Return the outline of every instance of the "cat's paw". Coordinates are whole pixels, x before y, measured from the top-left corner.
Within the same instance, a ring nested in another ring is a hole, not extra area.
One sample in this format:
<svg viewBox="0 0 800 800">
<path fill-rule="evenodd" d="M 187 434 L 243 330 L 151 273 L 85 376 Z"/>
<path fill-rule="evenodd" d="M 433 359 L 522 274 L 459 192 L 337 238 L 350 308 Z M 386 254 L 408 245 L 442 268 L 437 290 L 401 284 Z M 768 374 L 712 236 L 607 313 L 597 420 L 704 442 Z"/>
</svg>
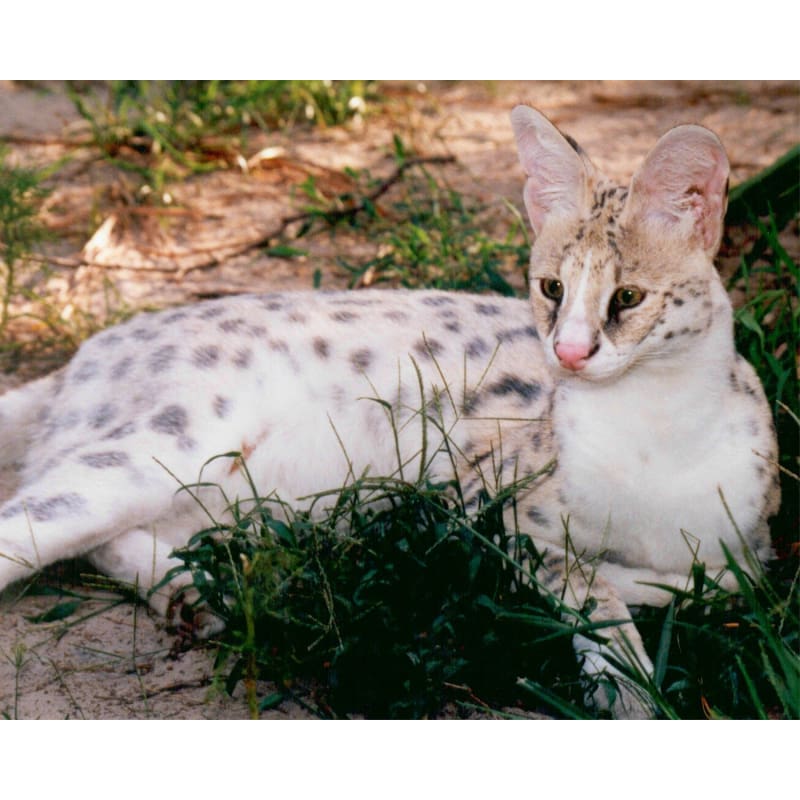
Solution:
<svg viewBox="0 0 800 800">
<path fill-rule="evenodd" d="M 167 628 L 178 634 L 180 638 L 186 641 L 207 640 L 220 633 L 225 629 L 225 622 L 210 610 L 199 598 L 199 594 L 195 589 L 184 587 L 173 595 L 166 612 Z"/>
<path fill-rule="evenodd" d="M 656 715 L 656 709 L 646 692 L 639 686 L 618 673 L 613 675 L 607 672 L 594 678 L 592 685 L 586 692 L 585 701 L 588 706 L 599 711 L 608 711 L 614 720 L 635 720 L 654 719 Z"/>
<path fill-rule="evenodd" d="M 573 642 L 576 654 L 581 661 L 581 670 L 585 686 L 585 701 L 588 707 L 607 712 L 615 719 L 653 719 L 656 715 L 656 709 L 645 688 L 628 675 L 627 671 L 640 676 L 643 683 L 647 682 L 653 673 L 653 666 L 645 652 L 637 633 L 630 631 L 635 644 L 631 649 L 631 638 L 626 639 L 622 650 L 631 654 L 624 658 L 610 646 L 589 639 L 581 635 L 576 635 Z M 627 665 L 623 672 L 623 664 Z"/>
</svg>

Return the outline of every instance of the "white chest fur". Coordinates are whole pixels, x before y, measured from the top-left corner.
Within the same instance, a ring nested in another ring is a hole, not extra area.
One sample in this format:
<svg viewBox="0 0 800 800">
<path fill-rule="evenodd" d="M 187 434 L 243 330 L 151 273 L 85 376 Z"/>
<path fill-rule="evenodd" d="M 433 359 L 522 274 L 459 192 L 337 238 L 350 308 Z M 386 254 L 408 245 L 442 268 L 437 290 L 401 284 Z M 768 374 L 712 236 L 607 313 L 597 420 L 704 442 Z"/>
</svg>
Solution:
<svg viewBox="0 0 800 800">
<path fill-rule="evenodd" d="M 613 563 L 651 569 L 657 573 L 688 574 L 695 553 L 712 570 L 724 565 L 720 539 L 736 552 L 741 550 L 738 531 L 754 531 L 751 547 L 756 545 L 762 490 L 756 478 L 755 432 L 748 430 L 747 411 L 727 387 L 721 364 L 709 364 L 663 373 L 640 369 L 611 384 L 563 383 L 558 392 L 554 420 L 570 518 L 570 533 L 578 549 L 592 555 L 604 552 Z"/>
</svg>

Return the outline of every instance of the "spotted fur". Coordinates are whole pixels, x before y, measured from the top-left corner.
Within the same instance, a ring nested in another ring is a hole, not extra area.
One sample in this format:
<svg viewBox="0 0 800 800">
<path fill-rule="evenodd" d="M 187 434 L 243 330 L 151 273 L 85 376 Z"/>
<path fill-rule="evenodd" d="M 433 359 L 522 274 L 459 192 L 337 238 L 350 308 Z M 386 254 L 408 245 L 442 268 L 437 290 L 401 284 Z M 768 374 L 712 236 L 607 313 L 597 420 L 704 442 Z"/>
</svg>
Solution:
<svg viewBox="0 0 800 800">
<path fill-rule="evenodd" d="M 289 293 L 233 297 L 137 317 L 86 341 L 70 364 L 57 373 L 0 397 L 0 458 L 24 460 L 20 489 L 0 510 L 0 588 L 58 559 L 83 554 L 114 577 L 140 587 L 156 610 L 166 614 L 175 584 L 150 592 L 175 563 L 170 552 L 206 524 L 206 511 L 223 516 L 226 498 L 249 498 L 250 484 L 236 464 L 211 456 L 238 450 L 258 488 L 288 502 L 342 485 L 354 475 L 418 475 L 424 420 L 437 422 L 428 432 L 425 467 L 434 479 L 452 479 L 453 457 L 468 511 L 476 510 L 482 490 L 495 491 L 524 475 L 533 478 L 518 496 L 513 521 L 532 537 L 544 556 L 538 579 L 578 608 L 593 594 L 597 619 L 622 620 L 604 647 L 576 636 L 576 648 L 587 671 L 616 676 L 614 711 L 621 716 L 646 715 L 648 708 L 611 665 L 606 648 L 631 654 L 645 671 L 650 665 L 625 603 L 664 603 L 669 596 L 653 584 L 684 585 L 695 557 L 714 574 L 725 563 L 719 541 L 741 554 L 742 541 L 763 559 L 768 553 L 767 517 L 777 510 L 776 445 L 769 409 L 754 371 L 734 352 L 730 303 L 712 265 L 721 229 L 727 161 L 715 136 L 693 125 L 665 135 L 626 188 L 611 183 L 539 113 L 519 106 L 511 116 L 526 177 L 524 198 L 536 239 L 531 256 L 531 300 L 430 292 Z M 202 468 L 201 506 L 176 486 L 196 483 Z M 569 568 L 576 552 L 590 568 Z M 572 550 L 564 552 L 567 526 Z"/>
</svg>

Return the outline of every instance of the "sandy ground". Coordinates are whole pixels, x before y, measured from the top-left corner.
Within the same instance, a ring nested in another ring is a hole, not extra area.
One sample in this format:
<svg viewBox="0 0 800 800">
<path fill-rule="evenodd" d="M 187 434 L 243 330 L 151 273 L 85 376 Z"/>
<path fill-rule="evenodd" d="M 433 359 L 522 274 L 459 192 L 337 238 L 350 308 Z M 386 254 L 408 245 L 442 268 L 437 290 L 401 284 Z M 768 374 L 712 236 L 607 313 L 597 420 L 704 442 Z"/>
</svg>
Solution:
<svg viewBox="0 0 800 800">
<path fill-rule="evenodd" d="M 521 208 L 521 179 L 507 114 L 518 101 L 535 105 L 580 142 L 601 169 L 624 181 L 666 129 L 681 122 L 698 122 L 713 129 L 727 146 L 734 184 L 758 172 L 800 140 L 800 82 L 428 83 L 424 88 L 399 84 L 384 87 L 391 98 L 389 112 L 346 128 L 306 131 L 251 142 L 243 157 L 250 167 L 192 179 L 174 188 L 176 215 L 156 221 L 131 213 L 123 185 L 79 143 L 86 132 L 61 88 L 0 83 L 0 134 L 18 163 L 46 164 L 70 152 L 71 159 L 48 202 L 48 224 L 60 233 L 47 251 L 62 264 L 49 279 L 49 290 L 101 317 L 109 311 L 108 286 L 113 285 L 115 302 L 130 307 L 173 304 L 220 294 L 290 288 L 310 288 L 314 270 L 322 270 L 324 288 L 345 285 L 346 275 L 334 265 L 337 254 L 356 260 L 374 256 L 371 243 L 357 234 L 315 237 L 302 243 L 309 255 L 289 262 L 247 247 L 276 229 L 277 222 L 298 210 L 291 187 L 313 173 L 321 185 L 336 188 L 337 171 L 347 166 L 384 176 L 391 172 L 391 143 L 394 132 L 423 155 L 455 155 L 455 164 L 436 168 L 439 178 L 501 213 L 506 199 Z M 16 718 L 167 719 L 236 719 L 248 716 L 242 696 L 227 697 L 214 683 L 211 655 L 201 648 L 175 655 L 175 640 L 146 609 L 83 585 L 75 591 L 98 598 L 84 602 L 68 620 L 42 623 L 30 620 L 55 605 L 55 598 L 22 594 L 19 586 L 6 592 L 0 605 L 0 715 Z M 23 363 L 15 374 L 0 376 L 0 393 L 52 365 Z M 300 705 L 287 702 L 263 715 L 270 718 L 297 718 L 311 715 Z M 14 490 L 14 473 L 0 473 L 0 500 Z M 264 146 L 281 147 L 280 155 L 264 160 L 255 156 Z M 796 234 L 788 246 L 797 249 Z"/>
</svg>

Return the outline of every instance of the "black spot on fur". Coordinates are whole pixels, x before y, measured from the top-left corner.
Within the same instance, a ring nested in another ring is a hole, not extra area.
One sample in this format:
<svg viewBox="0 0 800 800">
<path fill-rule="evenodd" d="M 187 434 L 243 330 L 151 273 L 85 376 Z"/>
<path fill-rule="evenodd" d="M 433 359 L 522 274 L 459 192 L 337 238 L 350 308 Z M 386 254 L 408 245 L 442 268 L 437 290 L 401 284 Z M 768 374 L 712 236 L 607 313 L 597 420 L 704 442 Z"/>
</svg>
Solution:
<svg viewBox="0 0 800 800">
<path fill-rule="evenodd" d="M 399 310 L 389 310 L 384 313 L 385 318 L 395 322 L 402 322 L 408 320 L 408 315 L 406 312 Z"/>
<path fill-rule="evenodd" d="M 157 432 L 169 435 L 179 435 L 183 434 L 188 424 L 188 416 L 186 410 L 182 407 L 174 404 L 165 407 L 160 413 L 152 417 L 150 421 L 151 428 Z"/>
<path fill-rule="evenodd" d="M 150 341 L 158 337 L 160 334 L 157 329 L 150 327 L 141 327 L 133 330 L 131 335 L 134 340 L 141 341 Z"/>
<path fill-rule="evenodd" d="M 452 332 L 457 333 L 461 332 L 461 323 L 457 320 L 450 320 L 444 324 L 445 329 Z"/>
<path fill-rule="evenodd" d="M 199 314 L 199 318 L 206 320 L 214 319 L 222 315 L 226 312 L 226 308 L 222 305 L 211 305 L 204 308 Z"/>
<path fill-rule="evenodd" d="M 102 403 L 95 407 L 90 414 L 88 420 L 89 426 L 94 429 L 100 429 L 109 423 L 117 415 L 117 409 L 112 403 Z"/>
<path fill-rule="evenodd" d="M 534 382 L 526 382 L 514 376 L 506 375 L 500 380 L 489 387 L 489 391 L 496 396 L 506 396 L 510 394 L 516 394 L 527 401 L 536 399 L 541 392 L 541 384 Z"/>
<path fill-rule="evenodd" d="M 354 370 L 358 372 L 365 371 L 370 365 L 373 358 L 373 354 L 369 348 L 363 348 L 353 352 L 350 357 L 350 362 Z"/>
<path fill-rule="evenodd" d="M 423 338 L 414 345 L 414 350 L 423 358 L 428 359 L 440 355 L 444 350 L 443 346 L 436 339 Z"/>
<path fill-rule="evenodd" d="M 474 307 L 476 312 L 485 316 L 498 316 L 502 311 L 498 305 L 491 303 L 477 302 Z"/>
<path fill-rule="evenodd" d="M 124 466 L 129 463 L 129 457 L 127 453 L 120 451 L 107 451 L 103 452 L 85 454 L 80 456 L 80 461 L 90 467 L 100 469 Z"/>
<path fill-rule="evenodd" d="M 276 352 L 287 353 L 289 352 L 289 348 L 287 342 L 281 339 L 271 339 L 268 343 L 268 345 L 271 350 Z"/>
<path fill-rule="evenodd" d="M 86 506 L 87 502 L 84 497 L 76 493 L 65 493 L 40 500 L 34 499 L 28 499 L 24 502 L 22 511 L 26 507 L 32 520 L 42 522 L 50 520 L 67 513 L 76 513 Z"/>
<path fill-rule="evenodd" d="M 114 365 L 111 371 L 110 376 L 112 380 L 119 380 L 129 373 L 134 361 L 133 357 L 126 356 Z"/>
<path fill-rule="evenodd" d="M 473 390 L 466 390 L 463 397 L 461 409 L 463 414 L 470 415 L 477 409 L 479 401 L 479 394 Z"/>
<path fill-rule="evenodd" d="M 103 437 L 106 440 L 118 440 L 131 435 L 135 432 L 137 428 L 134 422 L 129 421 L 129 422 L 115 428 Z"/>
<path fill-rule="evenodd" d="M 421 301 L 424 305 L 436 307 L 444 305 L 452 304 L 456 301 L 451 297 L 446 295 L 428 295 L 423 297 Z"/>
<path fill-rule="evenodd" d="M 192 363 L 199 368 L 212 368 L 219 360 L 220 354 L 219 347 L 212 345 L 205 345 L 196 348 L 193 353 Z"/>
<path fill-rule="evenodd" d="M 82 383 L 87 381 L 94 377 L 98 373 L 99 367 L 98 362 L 92 360 L 82 362 L 73 373 L 73 378 L 75 382 Z"/>
<path fill-rule="evenodd" d="M 268 330 L 266 326 L 260 325 L 249 325 L 245 328 L 244 333 L 249 337 L 255 339 L 263 338 L 267 336 Z"/>
<path fill-rule="evenodd" d="M 99 335 L 95 340 L 98 344 L 104 347 L 110 347 L 118 344 L 123 341 L 123 336 L 116 332 L 107 332 Z"/>
<path fill-rule="evenodd" d="M 312 342 L 313 348 L 316 355 L 323 359 L 327 359 L 330 354 L 330 347 L 328 342 L 324 339 L 320 337 L 315 337 Z"/>
<path fill-rule="evenodd" d="M 172 312 L 162 317 L 161 321 L 167 324 L 171 324 L 175 322 L 179 321 L 188 317 L 188 313 L 182 310 L 180 311 Z"/>
<path fill-rule="evenodd" d="M 218 327 L 222 332 L 232 334 L 241 332 L 246 325 L 246 320 L 239 318 L 234 319 L 226 319 L 218 323 Z"/>
<path fill-rule="evenodd" d="M 176 357 L 177 351 L 177 346 L 169 344 L 161 346 L 150 355 L 148 359 L 148 365 L 151 372 L 157 374 L 165 371 L 170 368 Z"/>
<path fill-rule="evenodd" d="M 330 317 L 333 320 L 339 322 L 350 322 L 358 318 L 359 316 L 356 312 L 344 311 L 337 311 L 331 314 Z"/>
<path fill-rule="evenodd" d="M 220 418 L 225 418 L 228 414 L 230 410 L 230 400 L 220 395 L 216 395 L 213 402 L 213 409 L 216 416 Z"/>
<path fill-rule="evenodd" d="M 474 456 L 468 461 L 468 465 L 473 468 L 480 466 L 482 463 L 492 456 L 493 452 L 491 449 L 480 454 Z"/>
<path fill-rule="evenodd" d="M 467 343 L 466 352 L 469 358 L 475 358 L 488 353 L 490 351 L 490 347 L 484 339 L 480 337 L 475 337 Z"/>
<path fill-rule="evenodd" d="M 521 338 L 525 338 L 538 339 L 538 333 L 534 326 L 526 326 L 518 328 L 510 329 L 498 333 L 496 337 L 498 342 L 504 343 L 514 341 Z"/>
<path fill-rule="evenodd" d="M 260 302 L 263 308 L 269 311 L 281 311 L 285 306 L 283 300 L 277 297 L 265 297 L 260 300 Z"/>
<path fill-rule="evenodd" d="M 251 348 L 243 348 L 236 351 L 232 360 L 235 366 L 241 369 L 246 369 L 251 363 L 253 355 Z"/>
<path fill-rule="evenodd" d="M 529 506 L 526 511 L 526 515 L 530 521 L 539 526 L 545 526 L 549 524 L 549 520 L 547 516 L 540 511 L 536 506 Z"/>
</svg>

